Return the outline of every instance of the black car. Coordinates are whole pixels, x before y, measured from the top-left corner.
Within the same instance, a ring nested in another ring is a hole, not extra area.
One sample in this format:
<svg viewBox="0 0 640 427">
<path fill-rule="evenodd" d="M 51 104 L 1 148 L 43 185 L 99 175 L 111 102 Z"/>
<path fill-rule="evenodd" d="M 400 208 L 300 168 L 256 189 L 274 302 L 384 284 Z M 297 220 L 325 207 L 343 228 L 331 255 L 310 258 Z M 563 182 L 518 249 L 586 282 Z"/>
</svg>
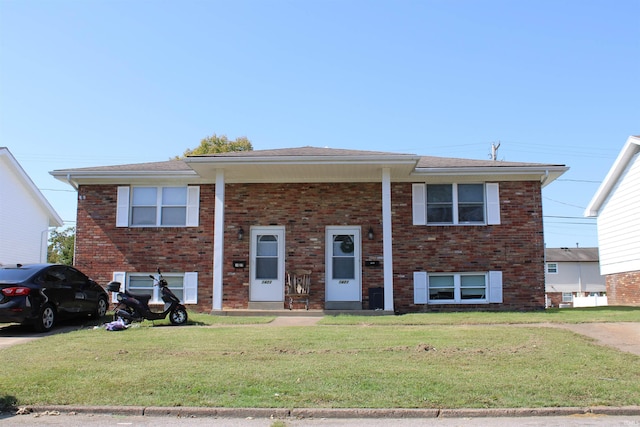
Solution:
<svg viewBox="0 0 640 427">
<path fill-rule="evenodd" d="M 0 267 L 0 323 L 14 323 L 31 324 L 39 332 L 49 331 L 54 325 L 58 317 L 71 317 L 85 315 L 104 316 L 108 308 L 108 295 L 102 287 L 78 270 L 70 266 L 51 264 L 19 264 L 11 266 Z"/>
</svg>

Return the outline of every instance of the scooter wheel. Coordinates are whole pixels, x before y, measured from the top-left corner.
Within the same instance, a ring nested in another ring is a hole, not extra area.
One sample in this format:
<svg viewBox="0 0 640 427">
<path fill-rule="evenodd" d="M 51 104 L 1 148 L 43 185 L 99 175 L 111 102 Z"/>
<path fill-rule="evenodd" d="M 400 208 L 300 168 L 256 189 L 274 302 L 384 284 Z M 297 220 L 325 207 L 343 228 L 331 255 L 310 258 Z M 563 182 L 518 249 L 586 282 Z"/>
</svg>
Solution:
<svg viewBox="0 0 640 427">
<path fill-rule="evenodd" d="M 183 307 L 176 307 L 169 315 L 169 319 L 172 324 L 175 325 L 182 325 L 186 323 L 188 319 L 187 310 Z"/>
</svg>

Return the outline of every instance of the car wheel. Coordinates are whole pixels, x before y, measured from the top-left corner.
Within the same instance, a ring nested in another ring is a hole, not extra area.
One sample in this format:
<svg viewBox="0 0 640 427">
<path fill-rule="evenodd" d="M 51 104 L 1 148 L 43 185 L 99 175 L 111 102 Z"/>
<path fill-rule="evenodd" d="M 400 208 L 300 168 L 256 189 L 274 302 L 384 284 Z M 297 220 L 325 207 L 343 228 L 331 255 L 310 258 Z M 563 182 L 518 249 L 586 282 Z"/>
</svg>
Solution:
<svg viewBox="0 0 640 427">
<path fill-rule="evenodd" d="M 106 299 L 104 298 L 99 298 L 96 308 L 95 313 L 94 313 L 97 318 L 101 318 L 101 317 L 105 316 L 106 313 L 108 309 L 108 303 Z"/>
<path fill-rule="evenodd" d="M 169 318 L 170 322 L 174 325 L 181 325 L 186 323 L 188 319 L 187 310 L 183 307 L 177 307 L 169 313 Z"/>
<path fill-rule="evenodd" d="M 39 332 L 47 332 L 51 330 L 54 325 L 56 318 L 56 313 L 54 307 L 50 304 L 47 303 L 41 308 L 40 313 L 34 324 L 35 330 Z"/>
</svg>

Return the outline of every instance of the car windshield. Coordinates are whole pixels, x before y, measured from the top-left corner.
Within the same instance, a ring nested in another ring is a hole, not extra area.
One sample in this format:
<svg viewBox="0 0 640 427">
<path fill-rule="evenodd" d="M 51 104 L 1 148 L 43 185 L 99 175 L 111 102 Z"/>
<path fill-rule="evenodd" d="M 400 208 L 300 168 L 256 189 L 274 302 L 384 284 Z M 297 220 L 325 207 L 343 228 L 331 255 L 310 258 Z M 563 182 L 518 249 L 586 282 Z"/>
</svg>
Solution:
<svg viewBox="0 0 640 427">
<path fill-rule="evenodd" d="M 20 282 L 25 280 L 33 275 L 36 270 L 34 268 L 24 267 L 4 267 L 0 269 L 0 283 L 5 283 Z"/>
</svg>

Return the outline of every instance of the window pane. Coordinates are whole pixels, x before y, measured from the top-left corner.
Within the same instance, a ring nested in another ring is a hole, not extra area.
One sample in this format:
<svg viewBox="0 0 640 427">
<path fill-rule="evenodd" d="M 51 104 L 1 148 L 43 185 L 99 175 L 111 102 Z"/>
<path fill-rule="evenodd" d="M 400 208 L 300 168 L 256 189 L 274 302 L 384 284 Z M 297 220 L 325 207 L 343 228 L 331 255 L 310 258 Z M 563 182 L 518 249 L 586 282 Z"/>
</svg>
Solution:
<svg viewBox="0 0 640 427">
<path fill-rule="evenodd" d="M 156 207 L 132 207 L 132 225 L 156 225 Z"/>
<path fill-rule="evenodd" d="M 133 187 L 133 193 L 132 204 L 135 206 L 155 206 L 157 203 L 157 189 L 154 187 Z"/>
<path fill-rule="evenodd" d="M 277 236 L 273 235 L 264 235 L 258 236 L 257 249 L 257 256 L 277 256 L 278 252 L 278 245 Z"/>
<path fill-rule="evenodd" d="M 147 276 L 143 276 L 129 275 L 129 290 L 139 293 L 144 294 L 153 294 L 153 280 Z"/>
<path fill-rule="evenodd" d="M 427 185 L 427 223 L 453 223 L 453 198 L 452 185 L 448 184 L 439 184 L 435 185 Z"/>
<path fill-rule="evenodd" d="M 445 207 L 439 207 L 427 206 L 427 223 L 452 223 L 453 219 L 452 213 L 453 211 L 451 206 Z"/>
<path fill-rule="evenodd" d="M 184 187 L 164 187 L 162 190 L 162 202 L 163 206 L 169 205 L 176 206 L 186 206 L 187 194 L 187 189 Z"/>
<path fill-rule="evenodd" d="M 459 222 L 484 222 L 484 186 L 481 184 L 460 184 L 457 186 L 458 196 L 458 218 Z"/>
<path fill-rule="evenodd" d="M 460 204 L 458 211 L 459 218 L 459 222 L 484 222 L 484 205 L 464 205 Z"/>
<path fill-rule="evenodd" d="M 484 287 L 485 285 L 485 276 L 483 275 L 462 275 L 461 278 L 461 287 Z"/>
<path fill-rule="evenodd" d="M 332 271 L 333 275 L 333 279 L 355 279 L 355 265 L 353 257 L 333 257 L 333 269 Z"/>
<path fill-rule="evenodd" d="M 462 275 L 460 279 L 461 289 L 461 299 L 486 299 L 486 292 L 485 275 Z"/>
<path fill-rule="evenodd" d="M 168 276 L 170 277 L 164 276 L 167 281 L 169 289 L 183 302 L 184 286 L 184 276 Z M 161 300 L 161 293 L 160 298 Z"/>
<path fill-rule="evenodd" d="M 458 198 L 459 202 L 467 202 L 484 203 L 484 190 L 482 184 L 458 184 Z"/>
<path fill-rule="evenodd" d="M 278 267 L 277 258 L 256 258 L 256 279 L 278 279 Z"/>
<path fill-rule="evenodd" d="M 454 300 L 454 276 L 429 276 L 429 300 Z"/>
<path fill-rule="evenodd" d="M 343 256 L 354 257 L 354 235 L 335 235 L 333 242 L 333 256 Z"/>
<path fill-rule="evenodd" d="M 427 203 L 452 203 L 453 199 L 452 194 L 452 185 L 448 184 L 428 184 L 427 187 Z"/>
<path fill-rule="evenodd" d="M 161 211 L 162 212 L 161 225 L 169 225 L 184 226 L 186 223 L 186 208 L 182 207 L 163 207 Z"/>
<path fill-rule="evenodd" d="M 486 288 L 462 288 L 461 291 L 461 299 L 484 299 L 486 298 L 485 289 Z"/>
</svg>

